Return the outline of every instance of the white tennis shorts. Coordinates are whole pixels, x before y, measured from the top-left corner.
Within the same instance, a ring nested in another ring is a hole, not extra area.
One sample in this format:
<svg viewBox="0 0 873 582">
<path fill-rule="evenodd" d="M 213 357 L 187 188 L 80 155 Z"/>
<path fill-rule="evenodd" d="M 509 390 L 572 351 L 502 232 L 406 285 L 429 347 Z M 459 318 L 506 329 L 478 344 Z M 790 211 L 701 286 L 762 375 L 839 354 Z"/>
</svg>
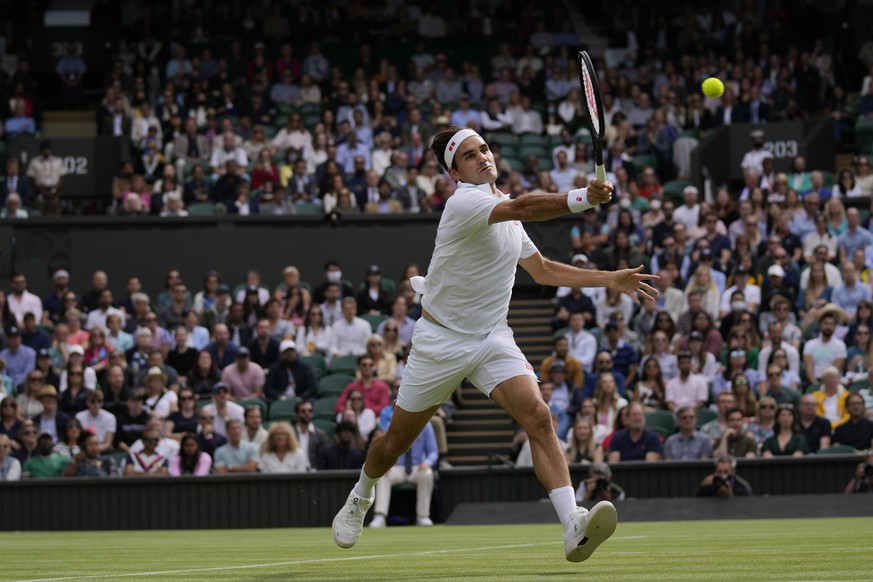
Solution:
<svg viewBox="0 0 873 582">
<path fill-rule="evenodd" d="M 398 393 L 397 405 L 408 412 L 419 412 L 443 403 L 451 396 L 455 388 L 466 378 L 488 397 L 497 385 L 513 377 L 526 375 L 536 378 L 533 369 L 516 344 L 512 330 L 505 323 L 486 335 L 467 334 L 454 331 L 421 317 L 416 323 L 412 341 L 412 347 Z"/>
</svg>

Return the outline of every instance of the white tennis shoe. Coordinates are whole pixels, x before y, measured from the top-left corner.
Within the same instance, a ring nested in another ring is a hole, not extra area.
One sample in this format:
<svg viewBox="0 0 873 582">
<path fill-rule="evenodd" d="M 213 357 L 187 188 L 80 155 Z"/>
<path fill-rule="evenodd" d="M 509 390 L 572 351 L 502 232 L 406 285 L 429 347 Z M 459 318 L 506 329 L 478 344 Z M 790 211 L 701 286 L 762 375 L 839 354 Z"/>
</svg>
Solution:
<svg viewBox="0 0 873 582">
<path fill-rule="evenodd" d="M 334 540 L 337 545 L 343 548 L 350 548 L 356 544 L 360 538 L 362 532 L 364 519 L 375 498 L 365 499 L 358 496 L 352 491 L 343 507 L 334 518 L 332 527 Z"/>
<path fill-rule="evenodd" d="M 565 556 L 568 561 L 575 562 L 580 562 L 588 559 L 597 547 L 612 535 L 615 530 L 617 522 L 617 513 L 615 508 L 608 500 L 597 503 L 589 512 L 580 507 L 571 517 L 564 536 Z"/>
</svg>

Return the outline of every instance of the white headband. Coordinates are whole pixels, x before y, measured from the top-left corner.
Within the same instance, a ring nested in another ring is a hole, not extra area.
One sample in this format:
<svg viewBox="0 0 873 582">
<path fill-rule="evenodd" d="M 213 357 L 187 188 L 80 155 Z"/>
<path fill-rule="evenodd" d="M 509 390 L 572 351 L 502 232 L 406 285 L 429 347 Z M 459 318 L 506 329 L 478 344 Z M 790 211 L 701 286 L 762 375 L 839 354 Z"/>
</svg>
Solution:
<svg viewBox="0 0 873 582">
<path fill-rule="evenodd" d="M 468 128 L 460 130 L 452 136 L 447 145 L 444 154 L 444 158 L 447 168 L 451 168 L 452 164 L 457 148 L 463 141 L 472 136 L 480 136 L 477 132 Z"/>
</svg>

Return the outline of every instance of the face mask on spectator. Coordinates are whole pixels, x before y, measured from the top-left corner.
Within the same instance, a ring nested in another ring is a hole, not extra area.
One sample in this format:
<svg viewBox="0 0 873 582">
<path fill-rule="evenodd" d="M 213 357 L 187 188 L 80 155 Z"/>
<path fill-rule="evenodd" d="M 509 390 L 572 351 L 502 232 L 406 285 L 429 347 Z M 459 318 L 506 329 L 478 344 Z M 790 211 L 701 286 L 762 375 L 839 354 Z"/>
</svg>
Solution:
<svg viewBox="0 0 873 582">
<path fill-rule="evenodd" d="M 746 308 L 746 303 L 743 301 L 735 301 L 730 304 L 734 312 L 735 311 L 744 311 Z"/>
<path fill-rule="evenodd" d="M 328 282 L 335 283 L 340 283 L 342 276 L 342 271 L 331 271 L 326 274 Z"/>
</svg>

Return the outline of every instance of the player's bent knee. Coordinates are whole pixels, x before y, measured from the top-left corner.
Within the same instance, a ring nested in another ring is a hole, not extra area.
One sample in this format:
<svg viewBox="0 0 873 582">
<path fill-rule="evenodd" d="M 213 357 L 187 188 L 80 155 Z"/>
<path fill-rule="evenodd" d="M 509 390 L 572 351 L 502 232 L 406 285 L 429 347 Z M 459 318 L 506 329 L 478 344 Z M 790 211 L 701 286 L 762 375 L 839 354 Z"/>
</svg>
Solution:
<svg viewBox="0 0 873 582">
<path fill-rule="evenodd" d="M 551 437 L 555 430 L 552 421 L 551 411 L 544 403 L 535 407 L 531 411 L 526 414 L 522 424 L 530 438 L 547 437 Z"/>
</svg>

